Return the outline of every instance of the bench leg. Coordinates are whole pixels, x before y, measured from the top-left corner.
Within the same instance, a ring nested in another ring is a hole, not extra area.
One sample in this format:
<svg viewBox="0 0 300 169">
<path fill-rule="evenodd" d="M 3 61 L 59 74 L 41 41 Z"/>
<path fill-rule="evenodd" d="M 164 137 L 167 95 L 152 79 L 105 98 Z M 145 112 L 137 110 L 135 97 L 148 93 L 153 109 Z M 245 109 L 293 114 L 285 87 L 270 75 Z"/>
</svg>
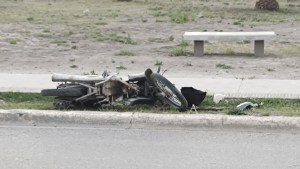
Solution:
<svg viewBox="0 0 300 169">
<path fill-rule="evenodd" d="M 203 56 L 204 50 L 204 41 L 194 41 L 194 56 L 201 57 L 199 56 Z"/>
<path fill-rule="evenodd" d="M 264 40 L 255 40 L 254 44 L 255 52 L 255 56 L 262 57 L 264 56 Z"/>
</svg>

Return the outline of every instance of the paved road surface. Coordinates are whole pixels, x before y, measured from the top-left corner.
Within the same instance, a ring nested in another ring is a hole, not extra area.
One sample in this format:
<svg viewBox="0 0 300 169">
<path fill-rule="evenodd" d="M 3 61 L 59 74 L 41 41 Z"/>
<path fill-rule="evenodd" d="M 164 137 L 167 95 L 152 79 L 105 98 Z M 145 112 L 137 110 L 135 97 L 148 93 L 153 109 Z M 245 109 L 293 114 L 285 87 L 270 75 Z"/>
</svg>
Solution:
<svg viewBox="0 0 300 169">
<path fill-rule="evenodd" d="M 281 169 L 300 168 L 300 133 L 294 133 L 274 131 L 269 132 L 265 131 L 257 131 L 253 132 L 224 130 L 226 131 L 206 130 L 197 131 L 185 130 L 131 129 L 107 128 L 77 127 L 38 127 L 0 126 L 0 169 L 87 169 L 91 168 L 104 169 L 109 168 L 132 169 L 153 169 L 157 168 L 168 169 L 174 169 L 213 168 L 220 169 L 247 168 L 266 169 L 264 168 Z"/>
</svg>

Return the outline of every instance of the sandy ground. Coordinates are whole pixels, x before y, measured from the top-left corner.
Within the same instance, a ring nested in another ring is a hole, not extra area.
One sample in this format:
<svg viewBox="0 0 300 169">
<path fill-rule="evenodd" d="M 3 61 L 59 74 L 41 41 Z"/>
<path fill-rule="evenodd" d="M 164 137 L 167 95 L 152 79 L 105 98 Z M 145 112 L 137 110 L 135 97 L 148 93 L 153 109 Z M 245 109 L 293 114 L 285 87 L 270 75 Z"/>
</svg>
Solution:
<svg viewBox="0 0 300 169">
<path fill-rule="evenodd" d="M 174 47 L 179 44 L 185 31 L 200 31 L 204 30 L 213 31 L 221 27 L 223 31 L 238 31 L 241 29 L 235 25 L 224 23 L 233 21 L 227 20 L 220 23 L 212 19 L 202 19 L 194 22 L 182 24 L 178 24 L 167 22 L 159 22 L 155 21 L 155 17 L 148 16 L 146 23 L 141 22 L 142 17 L 123 16 L 118 20 L 125 20 L 130 18 L 130 22 L 113 22 L 106 25 L 99 26 L 99 30 L 104 33 L 115 32 L 125 32 L 130 35 L 137 43 L 136 45 L 125 44 L 108 41 L 96 41 L 86 37 L 84 34 L 76 31 L 76 27 L 72 29 L 75 33 L 65 38 L 67 42 L 63 45 L 50 42 L 54 40 L 46 37 L 37 36 L 37 34 L 42 34 L 47 30 L 54 31 L 53 36 L 58 37 L 71 28 L 66 25 L 62 24 L 12 23 L 0 23 L 0 73 L 18 73 L 47 74 L 57 72 L 63 73 L 80 74 L 87 73 L 94 70 L 97 73 L 102 73 L 105 69 L 114 72 L 118 71 L 122 73 L 138 73 L 143 71 L 148 67 L 156 69 L 155 62 L 162 62 L 162 69 L 168 69 L 167 73 L 178 76 L 225 78 L 266 79 L 300 79 L 300 24 L 287 22 L 283 23 L 277 23 L 273 25 L 251 27 L 247 26 L 243 27 L 243 31 L 274 31 L 277 35 L 275 39 L 265 43 L 265 57 L 255 57 L 253 54 L 253 41 L 249 44 L 242 44 L 237 46 L 235 42 L 210 42 L 209 53 L 203 57 L 183 56 L 174 57 L 170 55 Z M 117 56 L 114 54 L 122 50 L 131 51 L 136 56 Z M 238 50 L 234 53 L 226 53 L 226 43 L 231 44 L 235 44 L 233 50 Z M 226 69 L 217 67 L 218 64 L 228 65 L 232 68 Z M 192 51 L 194 45 L 190 41 L 189 50 Z M 120 66 L 124 66 L 127 70 L 116 70 Z M 12 44 L 11 39 L 17 39 L 16 44 Z M 220 51 L 219 47 L 225 48 Z M 77 49 L 72 49 L 74 45 Z M 290 52 L 287 50 L 294 50 Z"/>
</svg>

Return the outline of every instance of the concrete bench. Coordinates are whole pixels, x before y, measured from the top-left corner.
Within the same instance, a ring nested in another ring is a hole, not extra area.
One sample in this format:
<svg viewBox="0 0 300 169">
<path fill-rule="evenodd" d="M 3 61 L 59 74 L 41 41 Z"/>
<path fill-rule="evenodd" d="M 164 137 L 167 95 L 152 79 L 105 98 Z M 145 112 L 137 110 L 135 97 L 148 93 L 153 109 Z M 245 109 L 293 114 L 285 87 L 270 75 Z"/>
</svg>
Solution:
<svg viewBox="0 0 300 169">
<path fill-rule="evenodd" d="M 255 56 L 264 56 L 264 40 L 270 39 L 276 36 L 274 35 L 277 35 L 273 32 L 185 32 L 184 35 L 184 40 L 193 40 L 194 42 L 194 55 L 197 56 L 203 56 L 204 50 L 204 41 L 207 40 L 223 40 L 227 41 L 236 40 L 254 40 L 254 46 Z"/>
</svg>

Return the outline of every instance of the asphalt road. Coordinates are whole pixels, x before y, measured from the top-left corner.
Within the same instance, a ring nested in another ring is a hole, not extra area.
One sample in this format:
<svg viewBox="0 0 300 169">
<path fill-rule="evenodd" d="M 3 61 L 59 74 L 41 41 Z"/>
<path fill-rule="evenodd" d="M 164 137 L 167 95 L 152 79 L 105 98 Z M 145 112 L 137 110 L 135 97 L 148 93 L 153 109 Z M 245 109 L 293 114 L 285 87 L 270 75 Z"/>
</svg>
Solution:
<svg viewBox="0 0 300 169">
<path fill-rule="evenodd" d="M 279 131 L 258 131 L 216 130 L 199 130 L 195 131 L 189 130 L 135 129 L 107 128 L 77 127 L 58 127 L 0 126 L 0 169 L 84 169 L 95 168 L 108 169 L 112 168 L 129 169 L 153 169 L 157 168 L 168 169 L 184 169 L 202 168 L 231 169 L 236 168 L 241 169 L 254 168 L 258 169 L 275 168 L 281 169 L 300 168 L 300 133 L 296 133 Z"/>
</svg>

